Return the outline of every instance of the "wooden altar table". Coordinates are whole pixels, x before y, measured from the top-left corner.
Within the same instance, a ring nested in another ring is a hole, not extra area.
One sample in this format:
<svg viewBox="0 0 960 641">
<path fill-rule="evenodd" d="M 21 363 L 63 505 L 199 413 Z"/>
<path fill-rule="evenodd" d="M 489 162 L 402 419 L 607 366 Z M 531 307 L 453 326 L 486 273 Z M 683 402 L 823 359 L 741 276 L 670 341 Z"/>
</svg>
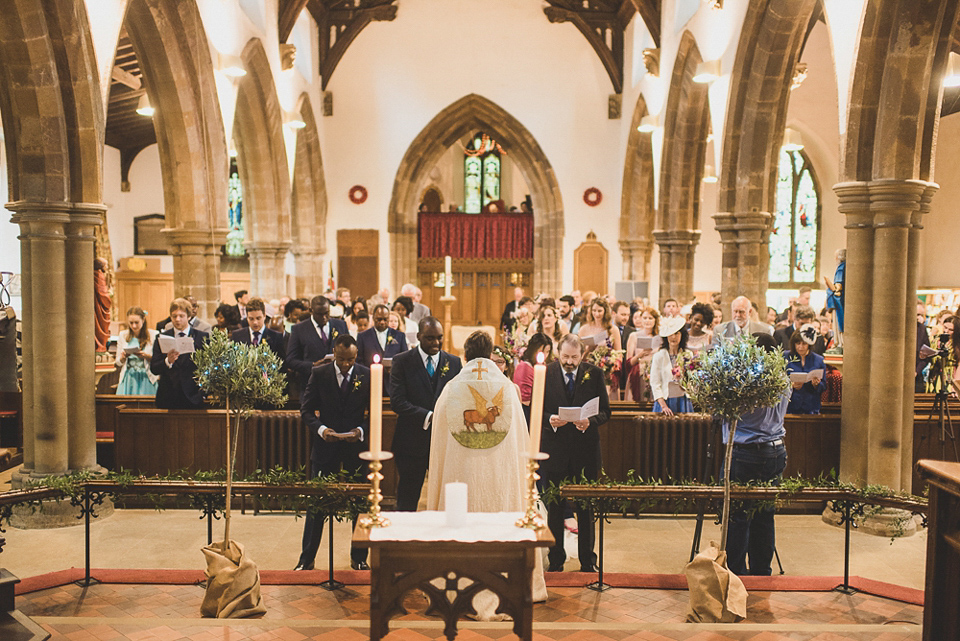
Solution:
<svg viewBox="0 0 960 641">
<path fill-rule="evenodd" d="M 353 544 L 371 548 L 370 639 L 376 641 L 388 634 L 390 618 L 407 613 L 402 606 L 403 595 L 417 587 L 425 593 L 430 603 L 427 613 L 440 615 L 445 621 L 445 636 L 452 641 L 457 633 L 457 620 L 462 615 L 473 612 L 472 601 L 475 594 L 487 588 L 500 597 L 499 611 L 510 615 L 514 622 L 513 631 L 523 640 L 532 640 L 533 605 L 532 596 L 532 578 L 537 547 L 550 547 L 555 541 L 547 528 L 537 531 L 515 527 L 515 523 L 522 513 L 468 513 L 466 526 L 457 528 L 447 527 L 444 512 L 388 512 L 383 515 L 392 521 L 390 527 L 367 530 L 359 527 L 354 530 Z M 445 585 L 440 589 L 430 582 L 437 578 Z"/>
</svg>

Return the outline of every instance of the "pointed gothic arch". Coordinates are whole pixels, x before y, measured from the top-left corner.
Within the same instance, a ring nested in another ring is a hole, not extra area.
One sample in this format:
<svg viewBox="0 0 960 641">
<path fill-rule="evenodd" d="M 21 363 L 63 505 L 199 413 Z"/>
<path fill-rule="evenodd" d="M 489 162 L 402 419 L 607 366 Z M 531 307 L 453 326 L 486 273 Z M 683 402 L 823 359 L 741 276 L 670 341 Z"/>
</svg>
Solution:
<svg viewBox="0 0 960 641">
<path fill-rule="evenodd" d="M 417 189 L 420 179 L 429 172 L 447 149 L 463 136 L 481 130 L 493 136 L 511 156 L 520 170 L 530 189 L 534 212 L 534 291 L 552 292 L 561 291 L 562 246 L 564 219 L 560 191 L 552 166 L 535 138 L 516 118 L 488 99 L 476 94 L 470 94 L 448 106 L 429 122 L 411 143 L 398 167 L 388 213 L 393 287 L 397 291 L 401 283 L 416 282 L 417 258 L 417 207 L 419 194 Z"/>
<path fill-rule="evenodd" d="M 689 31 L 685 31 L 681 39 L 671 79 L 667 102 L 663 112 L 665 116 L 657 224 L 654 235 L 660 251 L 659 299 L 671 298 L 688 302 L 693 296 L 693 267 L 695 248 L 700 238 L 700 192 L 709 128 L 709 113 L 707 95 L 707 85 L 695 83 L 693 77 L 702 58 L 693 36 Z"/>
<path fill-rule="evenodd" d="M 226 140 L 208 41 L 195 0 L 131 0 L 124 23 L 144 74 L 142 79 L 151 103 L 155 107 L 154 124 L 161 164 L 167 237 L 174 259 L 174 292 L 176 296 L 193 295 L 200 304 L 200 317 L 211 318 L 220 298 L 220 251 L 226 240 L 227 183 L 228 159 Z"/>
<path fill-rule="evenodd" d="M 238 90 L 234 130 L 238 167 L 244 190 L 246 244 L 250 258 L 251 291 L 268 299 L 282 296 L 286 290 L 284 263 L 291 244 L 291 206 L 290 184 L 283 133 L 283 116 L 266 53 L 260 40 L 252 37 L 241 54 L 247 74 L 241 79 Z"/>
<path fill-rule="evenodd" d="M 656 217 L 655 198 L 655 177 L 651 136 L 638 130 L 642 118 L 649 114 L 644 96 L 640 95 L 637 101 L 630 127 L 625 158 L 621 206 L 619 242 L 623 259 L 623 280 L 648 281 L 650 273 L 650 261 L 653 242 L 653 234 Z"/>
<path fill-rule="evenodd" d="M 295 162 L 291 195 L 292 249 L 295 258 L 296 292 L 298 296 L 311 296 L 322 291 L 323 287 L 322 256 L 326 253 L 327 196 L 318 130 L 311 102 L 307 94 L 303 94 L 300 103 L 299 115 L 306 126 L 297 133 Z"/>
</svg>

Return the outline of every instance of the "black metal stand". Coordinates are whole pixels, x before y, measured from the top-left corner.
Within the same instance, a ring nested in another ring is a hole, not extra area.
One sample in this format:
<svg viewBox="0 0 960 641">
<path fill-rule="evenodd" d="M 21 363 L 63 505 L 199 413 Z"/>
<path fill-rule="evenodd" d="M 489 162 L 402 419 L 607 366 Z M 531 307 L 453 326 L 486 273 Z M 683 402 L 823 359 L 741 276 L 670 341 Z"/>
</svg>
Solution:
<svg viewBox="0 0 960 641">
<path fill-rule="evenodd" d="M 81 587 L 89 587 L 90 585 L 99 584 L 99 580 L 91 576 L 91 541 L 90 528 L 91 518 L 98 518 L 98 514 L 96 514 L 96 506 L 102 505 L 107 495 L 108 494 L 102 492 L 92 493 L 85 486 L 83 500 L 71 499 L 71 504 L 80 507 L 80 513 L 77 518 L 83 518 L 85 521 L 85 574 L 84 578 L 73 583 Z"/>
<path fill-rule="evenodd" d="M 936 413 L 939 430 L 938 436 L 942 460 L 947 460 L 946 453 L 946 441 L 950 439 L 955 461 L 960 461 L 957 447 L 956 438 L 948 403 L 949 389 L 942 363 L 937 374 L 938 390 L 935 394 L 934 401 L 927 418 L 927 425 L 932 423 Z"/>
<path fill-rule="evenodd" d="M 849 581 L 850 549 L 850 539 L 851 527 L 856 527 L 855 518 L 852 513 L 862 515 L 863 509 L 863 505 L 857 506 L 848 501 L 842 501 L 832 503 L 832 510 L 841 512 L 841 516 L 838 525 L 844 525 L 845 529 L 844 564 L 844 576 L 842 584 L 834 588 L 834 591 L 849 595 L 855 594 L 859 592 L 857 589 L 850 586 Z"/>
<path fill-rule="evenodd" d="M 595 591 L 602 592 L 611 588 L 611 585 L 604 583 L 603 579 L 604 565 L 604 523 L 606 519 L 604 511 L 599 511 L 595 517 L 599 523 L 598 542 L 598 581 L 587 584 L 585 587 Z"/>
<path fill-rule="evenodd" d="M 344 583 L 335 580 L 334 575 L 334 518 L 332 514 L 327 516 L 329 525 L 328 546 L 328 579 L 319 585 L 330 592 L 345 587 Z"/>
</svg>

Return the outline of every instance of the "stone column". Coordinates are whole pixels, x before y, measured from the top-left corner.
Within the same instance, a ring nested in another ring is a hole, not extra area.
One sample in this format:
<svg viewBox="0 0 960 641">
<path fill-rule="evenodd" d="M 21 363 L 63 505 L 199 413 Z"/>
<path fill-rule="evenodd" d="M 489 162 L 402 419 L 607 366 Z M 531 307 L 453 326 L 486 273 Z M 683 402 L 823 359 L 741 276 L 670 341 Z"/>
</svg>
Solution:
<svg viewBox="0 0 960 641">
<path fill-rule="evenodd" d="M 198 314 L 201 319 L 211 320 L 221 297 L 220 286 L 220 257 L 222 248 L 226 241 L 226 229 L 183 229 L 170 228 L 162 230 L 167 236 L 174 261 L 174 296 L 191 295 L 197 300 L 200 308 Z"/>
<path fill-rule="evenodd" d="M 841 422 L 841 473 L 844 480 L 860 483 L 878 483 L 897 489 L 908 489 L 912 471 L 912 403 L 913 393 L 912 372 L 914 367 L 916 278 L 919 240 L 917 236 L 924 202 L 932 196 L 934 185 L 919 181 L 884 180 L 880 181 L 840 183 L 834 187 L 840 202 L 839 209 L 847 218 L 847 261 L 845 278 L 844 395 Z"/>
<path fill-rule="evenodd" d="M 291 245 L 291 241 L 257 241 L 246 245 L 250 258 L 250 272 L 251 282 L 250 287 L 252 295 L 261 297 L 265 300 L 286 296 L 285 259 Z"/>
<path fill-rule="evenodd" d="M 652 239 L 624 239 L 619 242 L 623 260 L 622 276 L 624 280 L 633 281 L 644 281 L 649 282 L 650 270 L 650 262 L 653 245 Z"/>
<path fill-rule="evenodd" d="M 70 221 L 66 226 L 66 305 L 70 322 L 67 338 L 67 392 L 70 418 L 66 427 L 68 442 L 68 468 L 75 471 L 97 468 L 96 452 L 95 353 L 94 269 L 96 228 L 101 224 L 105 206 L 97 204 L 74 204 L 70 213 Z"/>
<path fill-rule="evenodd" d="M 68 344 L 68 318 L 73 318 L 73 311 L 67 308 L 65 245 L 66 237 L 65 225 L 69 222 L 69 205 L 65 203 L 40 203 L 20 201 L 6 205 L 14 214 L 11 220 L 20 226 L 21 253 L 23 281 L 23 389 L 25 459 L 20 478 L 66 473 L 68 469 L 69 447 L 67 428 L 69 417 L 68 375 L 64 354 Z M 92 308 L 93 290 L 92 285 L 87 291 L 87 303 Z M 91 356 L 88 366 L 92 373 L 94 361 Z M 92 274 L 92 257 L 87 270 Z M 92 383 L 89 393 L 93 395 Z"/>
<path fill-rule="evenodd" d="M 674 298 L 682 305 L 693 299 L 693 271 L 695 248 L 699 240 L 700 230 L 659 230 L 654 232 L 654 239 L 658 246 L 660 254 L 660 275 L 659 298 L 660 302 L 669 298 Z"/>
<path fill-rule="evenodd" d="M 295 295 L 299 297 L 311 297 L 322 293 L 324 289 L 323 259 L 325 253 L 317 251 L 307 251 L 295 250 L 294 255 L 296 288 Z"/>
<path fill-rule="evenodd" d="M 733 213 L 719 213 L 713 216 L 718 231 L 721 237 L 722 250 L 721 293 L 725 308 L 725 318 L 729 318 L 729 306 L 733 299 L 741 295 L 746 296 L 756 303 L 762 310 L 765 306 L 765 299 L 768 281 L 770 223 L 772 218 L 771 214 L 754 209 L 749 212 Z"/>
<path fill-rule="evenodd" d="M 391 236 L 391 246 L 392 250 L 391 263 L 391 277 L 389 283 L 391 292 L 399 292 L 400 286 L 404 283 L 418 283 L 418 249 L 417 224 L 415 220 L 411 222 L 402 222 L 388 230 Z M 381 276 L 381 281 L 387 281 L 385 277 Z"/>
</svg>

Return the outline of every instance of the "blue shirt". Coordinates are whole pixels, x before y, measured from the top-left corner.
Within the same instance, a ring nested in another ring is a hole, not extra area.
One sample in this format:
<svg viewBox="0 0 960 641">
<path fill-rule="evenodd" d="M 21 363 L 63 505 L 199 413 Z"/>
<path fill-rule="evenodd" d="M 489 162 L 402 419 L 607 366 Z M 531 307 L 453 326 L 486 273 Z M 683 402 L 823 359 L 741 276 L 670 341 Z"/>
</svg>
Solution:
<svg viewBox="0 0 960 641">
<path fill-rule="evenodd" d="M 788 413 L 795 414 L 819 414 L 821 407 L 821 394 L 826 388 L 825 378 L 826 374 L 824 361 L 823 357 L 811 351 L 807 354 L 805 365 L 801 363 L 800 357 L 792 354 L 788 356 L 787 369 L 788 374 L 802 372 L 806 373 L 816 370 L 824 370 L 820 382 L 816 387 L 810 382 L 804 383 L 800 389 L 796 389 L 788 407 Z"/>
<path fill-rule="evenodd" d="M 780 439 L 785 436 L 784 419 L 792 394 L 792 388 L 788 387 L 779 403 L 772 407 L 761 407 L 748 414 L 741 416 L 737 423 L 734 439 L 735 444 L 745 444 L 762 443 Z M 728 443 L 729 427 L 728 423 L 724 421 L 723 426 L 723 443 Z"/>
</svg>

